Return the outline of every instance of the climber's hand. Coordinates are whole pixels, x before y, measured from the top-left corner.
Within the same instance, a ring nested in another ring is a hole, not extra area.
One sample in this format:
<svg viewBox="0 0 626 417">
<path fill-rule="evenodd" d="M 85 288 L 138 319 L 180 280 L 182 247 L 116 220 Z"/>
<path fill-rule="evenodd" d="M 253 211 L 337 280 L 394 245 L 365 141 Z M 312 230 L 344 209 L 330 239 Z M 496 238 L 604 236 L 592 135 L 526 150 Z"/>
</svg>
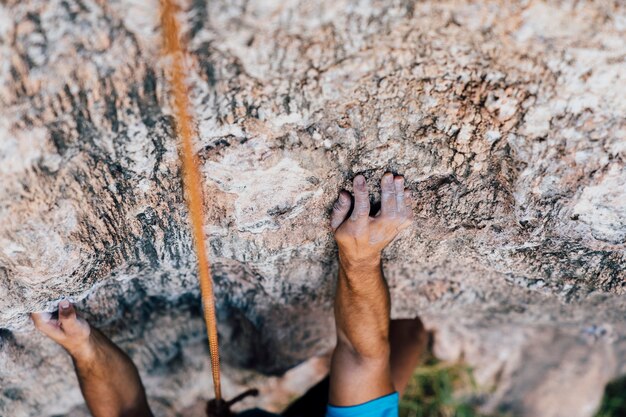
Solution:
<svg viewBox="0 0 626 417">
<path fill-rule="evenodd" d="M 64 348 L 75 358 L 87 357 L 91 354 L 90 350 L 91 346 L 90 339 L 91 330 L 87 321 L 77 316 L 76 311 L 72 304 L 69 301 L 65 300 L 59 303 L 58 319 L 53 319 L 51 313 L 32 313 L 31 316 L 36 328 L 59 344 Z"/>
<path fill-rule="evenodd" d="M 381 253 L 385 246 L 391 242 L 399 232 L 410 225 L 412 220 L 412 213 L 409 192 L 404 189 L 404 177 L 386 173 L 381 180 L 381 210 L 373 217 L 369 216 L 370 206 L 369 195 L 365 178 L 361 175 L 357 175 L 353 180 L 354 196 L 354 206 L 350 217 L 346 219 L 351 207 L 351 195 L 346 191 L 342 191 L 335 203 L 331 217 L 331 227 L 334 233 L 339 249 L 339 257 L 342 267 L 351 269 L 364 267 L 379 266 Z"/>
</svg>

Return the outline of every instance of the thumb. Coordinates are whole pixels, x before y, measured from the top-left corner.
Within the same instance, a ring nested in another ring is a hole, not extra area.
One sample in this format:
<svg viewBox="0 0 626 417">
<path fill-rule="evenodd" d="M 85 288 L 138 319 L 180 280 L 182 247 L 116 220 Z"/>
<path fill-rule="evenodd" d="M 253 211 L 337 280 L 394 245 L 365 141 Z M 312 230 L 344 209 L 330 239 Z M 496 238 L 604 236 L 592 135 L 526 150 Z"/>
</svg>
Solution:
<svg viewBox="0 0 626 417">
<path fill-rule="evenodd" d="M 58 321 L 53 319 L 51 314 L 47 312 L 36 312 L 30 314 L 31 319 L 38 330 L 55 341 L 60 342 L 64 336 L 64 334 L 59 325 Z"/>
</svg>

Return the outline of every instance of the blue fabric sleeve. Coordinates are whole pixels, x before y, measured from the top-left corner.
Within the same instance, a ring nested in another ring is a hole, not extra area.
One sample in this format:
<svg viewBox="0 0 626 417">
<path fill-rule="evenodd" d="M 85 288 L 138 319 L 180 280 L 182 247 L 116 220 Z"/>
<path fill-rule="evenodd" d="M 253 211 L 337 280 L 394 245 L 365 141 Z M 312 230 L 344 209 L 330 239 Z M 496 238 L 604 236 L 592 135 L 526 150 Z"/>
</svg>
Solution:
<svg viewBox="0 0 626 417">
<path fill-rule="evenodd" d="M 327 407 L 326 417 L 398 417 L 399 413 L 399 394 L 395 391 L 394 393 L 375 399 L 365 403 L 354 406 L 341 407 L 329 405 Z"/>
</svg>

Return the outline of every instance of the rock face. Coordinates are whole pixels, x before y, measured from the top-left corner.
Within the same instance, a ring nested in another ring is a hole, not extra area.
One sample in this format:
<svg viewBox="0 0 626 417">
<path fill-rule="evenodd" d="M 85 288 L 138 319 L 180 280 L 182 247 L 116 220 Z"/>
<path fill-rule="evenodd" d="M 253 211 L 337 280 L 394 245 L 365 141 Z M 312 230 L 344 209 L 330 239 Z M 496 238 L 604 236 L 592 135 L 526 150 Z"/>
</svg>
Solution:
<svg viewBox="0 0 626 417">
<path fill-rule="evenodd" d="M 435 335 L 435 351 L 439 358 L 469 362 L 485 395 L 476 399 L 484 409 L 535 417 L 592 416 L 608 381 L 626 372 L 626 121 L 626 7 L 623 2 L 595 1 L 449 2 L 427 1 L 193 1 L 182 3 L 181 19 L 191 51 L 188 62 L 206 199 L 206 235 L 212 259 L 228 396 L 253 378 L 259 385 L 272 386 L 263 375 L 279 374 L 308 358 L 326 353 L 333 346 L 332 297 L 336 267 L 334 243 L 326 225 L 333 200 L 356 173 L 364 173 L 373 188 L 386 169 L 404 174 L 415 201 L 416 223 L 385 252 L 385 269 L 392 295 L 394 318 L 420 315 Z M 160 47 L 158 1 L 8 0 L 0 4 L 0 416 L 84 415 L 70 360 L 52 343 L 35 332 L 26 314 L 55 307 L 60 298 L 72 297 L 88 318 L 122 345 L 138 364 L 157 415 L 174 415 L 209 394 L 209 376 L 193 254 L 182 191 L 172 115 Z"/>
</svg>

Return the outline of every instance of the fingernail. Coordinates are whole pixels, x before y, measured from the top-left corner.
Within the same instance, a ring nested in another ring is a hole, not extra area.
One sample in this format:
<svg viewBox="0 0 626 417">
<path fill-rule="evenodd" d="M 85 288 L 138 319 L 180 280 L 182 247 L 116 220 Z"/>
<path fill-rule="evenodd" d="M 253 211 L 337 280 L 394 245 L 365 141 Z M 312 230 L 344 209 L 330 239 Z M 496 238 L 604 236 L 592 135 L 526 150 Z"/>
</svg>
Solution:
<svg viewBox="0 0 626 417">
<path fill-rule="evenodd" d="M 68 300 L 64 300 L 60 302 L 59 305 L 61 309 L 69 309 L 70 305 L 70 302 Z"/>
<path fill-rule="evenodd" d="M 357 176 L 355 179 L 356 185 L 361 186 L 365 185 L 365 178 L 362 176 Z"/>
</svg>

